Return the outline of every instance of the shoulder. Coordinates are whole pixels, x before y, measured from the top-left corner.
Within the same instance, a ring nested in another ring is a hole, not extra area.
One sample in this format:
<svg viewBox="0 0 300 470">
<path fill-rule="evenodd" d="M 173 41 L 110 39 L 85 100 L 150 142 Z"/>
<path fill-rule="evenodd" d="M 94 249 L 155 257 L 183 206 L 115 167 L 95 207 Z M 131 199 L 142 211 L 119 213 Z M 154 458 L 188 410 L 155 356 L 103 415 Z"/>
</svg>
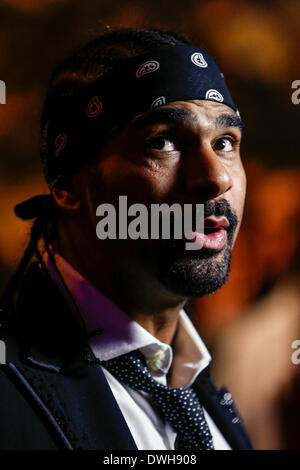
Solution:
<svg viewBox="0 0 300 470">
<path fill-rule="evenodd" d="M 0 433 L 1 437 L 0 442 L 0 450 L 15 450 L 30 449 L 34 450 L 41 449 L 56 449 L 55 444 L 38 417 L 9 376 L 8 366 L 3 364 L 0 368 Z"/>
<path fill-rule="evenodd" d="M 33 263 L 28 269 L 16 294 L 14 308 L 5 309 L 3 313 L 3 327 L 0 332 L 0 338 L 5 349 L 5 364 L 0 365 L 0 450 L 43 449 L 57 449 L 40 412 L 40 406 L 33 402 L 20 378 L 18 379 L 18 366 L 24 360 L 19 358 L 25 356 L 35 357 L 41 361 L 49 361 L 54 364 L 61 363 L 65 356 L 70 350 L 70 342 L 66 345 L 66 330 L 73 332 L 72 316 L 59 293 L 49 277 L 39 267 L 37 263 Z"/>
</svg>

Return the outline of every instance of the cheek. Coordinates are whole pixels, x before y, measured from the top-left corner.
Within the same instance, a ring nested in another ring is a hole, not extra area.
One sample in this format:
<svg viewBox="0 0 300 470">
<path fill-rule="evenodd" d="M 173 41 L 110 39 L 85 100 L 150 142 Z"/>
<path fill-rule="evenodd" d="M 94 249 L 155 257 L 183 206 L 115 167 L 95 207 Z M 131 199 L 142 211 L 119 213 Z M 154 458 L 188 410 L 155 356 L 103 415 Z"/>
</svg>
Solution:
<svg viewBox="0 0 300 470">
<path fill-rule="evenodd" d="M 246 193 L 247 185 L 247 181 L 245 171 L 242 165 L 241 169 L 241 173 L 239 181 L 239 185 L 240 201 L 240 206 L 241 218 L 243 213 L 244 208 Z"/>
<path fill-rule="evenodd" d="M 103 187 L 107 196 L 114 199 L 120 195 L 126 195 L 133 201 L 152 200 L 157 201 L 163 198 L 172 190 L 177 179 L 178 169 L 178 165 L 176 161 L 152 160 L 141 159 L 136 162 L 129 161 L 117 156 L 112 156 L 102 161 L 99 167 L 99 171 L 102 175 Z"/>
<path fill-rule="evenodd" d="M 242 219 L 244 207 L 246 190 L 246 176 L 242 165 L 232 176 L 233 182 L 233 186 L 230 193 L 230 197 L 228 201 L 236 213 L 239 222 L 238 229 L 239 229 Z M 237 229 L 236 235 L 238 231 Z"/>
</svg>

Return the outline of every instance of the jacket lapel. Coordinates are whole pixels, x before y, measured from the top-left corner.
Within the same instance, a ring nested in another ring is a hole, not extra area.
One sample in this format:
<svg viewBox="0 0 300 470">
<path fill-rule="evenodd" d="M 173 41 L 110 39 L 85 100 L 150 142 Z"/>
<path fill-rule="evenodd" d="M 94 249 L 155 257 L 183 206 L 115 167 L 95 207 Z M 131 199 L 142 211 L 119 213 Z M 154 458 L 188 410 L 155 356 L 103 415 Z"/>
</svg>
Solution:
<svg viewBox="0 0 300 470">
<path fill-rule="evenodd" d="M 28 366 L 18 360 L 8 364 L 8 374 L 37 412 L 55 441 L 59 448 L 98 450 L 137 449 L 128 427 L 103 373 L 101 367 L 97 364 L 89 365 L 77 359 L 69 365 L 70 370 L 58 373 Z"/>
<path fill-rule="evenodd" d="M 196 379 L 193 385 L 193 388 L 197 394 L 200 401 L 207 411 L 230 445 L 233 450 L 253 450 L 252 446 L 242 424 L 242 422 L 234 405 L 230 392 L 224 387 L 218 391 L 212 382 L 209 377 L 209 368 L 207 367 Z"/>
</svg>

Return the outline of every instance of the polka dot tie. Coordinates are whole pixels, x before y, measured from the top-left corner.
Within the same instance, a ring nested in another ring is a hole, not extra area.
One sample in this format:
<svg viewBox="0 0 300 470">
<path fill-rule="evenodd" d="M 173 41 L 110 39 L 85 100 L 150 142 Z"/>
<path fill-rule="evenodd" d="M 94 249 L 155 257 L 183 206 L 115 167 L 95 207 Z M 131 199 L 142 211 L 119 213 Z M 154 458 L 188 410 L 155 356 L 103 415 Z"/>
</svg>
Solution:
<svg viewBox="0 0 300 470">
<path fill-rule="evenodd" d="M 199 401 L 195 392 L 190 388 L 170 388 L 157 382 L 151 375 L 146 366 L 145 359 L 142 353 L 137 350 L 107 361 L 101 361 L 101 365 L 104 367 L 121 382 L 136 390 L 146 392 L 151 395 L 153 403 L 178 434 L 176 441 L 176 449 L 203 450 L 214 450 L 213 441 L 204 414 L 203 408 Z"/>
</svg>

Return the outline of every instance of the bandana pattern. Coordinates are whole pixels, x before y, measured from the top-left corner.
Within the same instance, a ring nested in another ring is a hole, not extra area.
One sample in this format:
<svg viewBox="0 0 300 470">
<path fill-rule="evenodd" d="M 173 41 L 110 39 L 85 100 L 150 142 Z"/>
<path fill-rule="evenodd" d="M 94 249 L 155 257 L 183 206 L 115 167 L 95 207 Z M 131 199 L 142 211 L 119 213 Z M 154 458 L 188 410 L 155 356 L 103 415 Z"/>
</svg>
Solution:
<svg viewBox="0 0 300 470">
<path fill-rule="evenodd" d="M 93 154 L 114 131 L 119 129 L 137 115 L 147 112 L 153 108 L 177 101 L 197 99 L 210 100 L 222 103 L 230 107 L 238 113 L 237 108 L 232 99 L 225 82 L 224 76 L 212 57 L 206 52 L 196 47 L 187 45 L 161 47 L 139 57 L 126 60 L 123 65 L 103 75 L 85 88 L 78 91 L 75 97 L 65 99 L 55 108 L 49 122 L 48 133 L 49 150 L 45 164 L 45 173 L 46 179 L 50 184 L 56 181 L 59 175 L 68 174 L 87 163 L 87 156 Z"/>
</svg>

